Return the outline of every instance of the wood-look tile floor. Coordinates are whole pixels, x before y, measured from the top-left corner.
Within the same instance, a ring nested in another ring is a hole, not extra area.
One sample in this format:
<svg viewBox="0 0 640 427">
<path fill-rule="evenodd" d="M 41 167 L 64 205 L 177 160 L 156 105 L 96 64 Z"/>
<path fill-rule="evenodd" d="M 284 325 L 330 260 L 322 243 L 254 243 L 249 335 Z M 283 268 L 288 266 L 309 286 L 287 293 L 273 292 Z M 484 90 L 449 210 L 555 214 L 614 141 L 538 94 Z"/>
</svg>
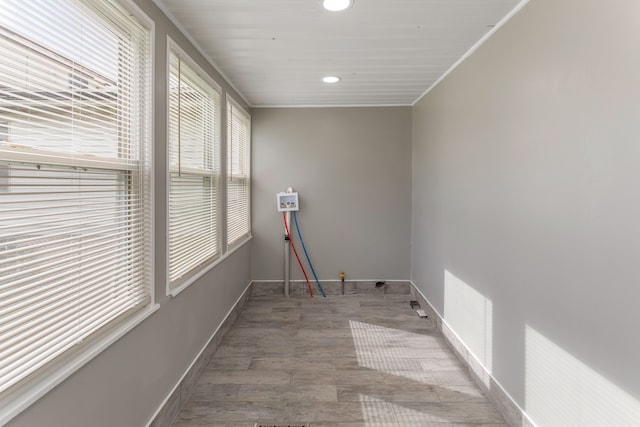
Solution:
<svg viewBox="0 0 640 427">
<path fill-rule="evenodd" d="M 470 378 L 436 331 L 432 321 L 418 318 L 409 305 L 410 295 L 359 295 L 304 298 L 252 297 L 214 355 L 174 422 L 172 427 L 254 427 L 256 422 L 278 424 L 308 423 L 311 427 L 423 426 L 428 427 L 462 426 L 505 427 L 504 421 Z"/>
</svg>

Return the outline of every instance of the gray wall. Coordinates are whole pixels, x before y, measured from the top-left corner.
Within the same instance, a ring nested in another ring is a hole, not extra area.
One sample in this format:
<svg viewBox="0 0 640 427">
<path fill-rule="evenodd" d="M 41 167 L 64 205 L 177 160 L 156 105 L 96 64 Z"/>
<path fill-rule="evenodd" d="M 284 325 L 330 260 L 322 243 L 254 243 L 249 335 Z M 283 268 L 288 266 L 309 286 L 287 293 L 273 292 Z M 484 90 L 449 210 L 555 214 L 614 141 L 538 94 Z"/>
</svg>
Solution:
<svg viewBox="0 0 640 427">
<path fill-rule="evenodd" d="M 162 305 L 159 310 L 9 423 L 11 427 L 57 426 L 64 427 L 139 427 L 147 424 L 164 400 L 214 332 L 250 281 L 250 244 L 245 245 L 173 299 L 165 296 L 166 280 L 165 243 L 166 203 L 166 42 L 168 34 L 221 85 L 224 91 L 234 92 L 150 0 L 135 0 L 141 9 L 155 22 L 154 151 L 155 183 L 155 300 Z"/>
<path fill-rule="evenodd" d="M 640 350 L 639 329 L 640 271 L 640 52 L 640 1 L 620 0 L 605 3 L 597 0 L 534 0 L 414 108 L 413 114 L 412 279 L 468 346 L 533 420 L 542 426 L 637 425 L 640 415 Z"/>
<path fill-rule="evenodd" d="M 290 186 L 299 191 L 301 208 L 298 217 L 308 251 L 320 279 L 339 279 L 339 272 L 344 271 L 349 279 L 409 279 L 410 247 L 411 109 L 407 107 L 391 108 L 345 108 L 253 109 L 252 192 L 253 240 L 252 249 L 252 278 L 259 280 L 283 280 L 283 221 L 276 209 L 276 194 Z M 303 278 L 292 254 L 292 279 Z"/>
</svg>

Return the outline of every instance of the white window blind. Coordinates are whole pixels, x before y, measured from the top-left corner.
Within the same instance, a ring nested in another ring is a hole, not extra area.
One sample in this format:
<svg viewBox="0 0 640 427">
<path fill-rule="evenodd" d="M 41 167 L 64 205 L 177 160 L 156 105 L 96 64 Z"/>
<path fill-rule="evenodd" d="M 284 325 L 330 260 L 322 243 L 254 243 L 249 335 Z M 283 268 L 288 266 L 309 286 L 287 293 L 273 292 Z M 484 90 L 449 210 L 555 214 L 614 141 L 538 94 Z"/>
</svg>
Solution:
<svg viewBox="0 0 640 427">
<path fill-rule="evenodd" d="M 130 13 L 110 1 L 36 0 L 3 0 L 0 16 L 0 121 L 3 135 L 0 139 L 0 397 L 70 351 L 82 348 L 81 344 L 148 305 L 151 299 L 150 218 L 150 96 L 151 92 L 150 33 Z"/>
<path fill-rule="evenodd" d="M 183 54 L 172 50 L 170 54 L 169 141 L 170 180 L 169 185 L 169 288 L 174 289 L 209 263 L 220 256 L 220 206 L 219 202 L 220 164 L 220 129 L 219 125 L 220 103 L 219 90 L 197 73 L 190 60 Z"/>
<path fill-rule="evenodd" d="M 250 151 L 251 129 L 251 117 L 229 97 L 227 97 L 227 218 L 227 245 L 231 246 L 250 234 Z"/>
</svg>

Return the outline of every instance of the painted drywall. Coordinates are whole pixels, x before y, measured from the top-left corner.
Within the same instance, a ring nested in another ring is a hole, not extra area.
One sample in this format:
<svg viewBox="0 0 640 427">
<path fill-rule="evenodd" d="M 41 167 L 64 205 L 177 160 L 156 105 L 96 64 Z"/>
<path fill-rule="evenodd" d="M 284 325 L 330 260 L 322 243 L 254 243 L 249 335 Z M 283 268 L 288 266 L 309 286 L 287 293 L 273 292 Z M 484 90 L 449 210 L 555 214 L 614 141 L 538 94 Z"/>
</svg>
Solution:
<svg viewBox="0 0 640 427">
<path fill-rule="evenodd" d="M 276 209 L 276 194 L 291 186 L 299 192 L 300 202 L 299 221 L 308 251 L 320 280 L 339 279 L 339 273 L 344 271 L 348 279 L 408 279 L 410 255 L 409 240 L 410 231 L 411 175 L 411 109 L 407 107 L 366 108 L 310 108 L 254 109 L 252 127 L 252 213 L 253 217 L 252 276 L 253 280 L 282 280 L 284 274 L 283 219 Z M 303 279 L 292 254 L 291 279 Z"/>
<path fill-rule="evenodd" d="M 146 15 L 155 22 L 154 147 L 155 207 L 154 211 L 155 233 L 155 297 L 160 309 L 38 401 L 11 421 L 7 426 L 87 427 L 140 427 L 148 423 L 250 282 L 250 242 L 242 247 L 173 299 L 166 296 L 166 151 L 166 88 L 167 34 L 222 86 L 223 94 L 228 92 L 241 102 L 240 98 L 150 0 L 135 1 Z"/>
<path fill-rule="evenodd" d="M 538 426 L 637 425 L 640 421 L 640 351 L 639 328 L 640 272 L 640 66 L 640 3 L 635 0 L 618 0 L 606 3 L 595 0 L 533 0 L 456 70 L 416 105 L 413 112 L 412 191 L 412 279 L 475 355 Z"/>
</svg>

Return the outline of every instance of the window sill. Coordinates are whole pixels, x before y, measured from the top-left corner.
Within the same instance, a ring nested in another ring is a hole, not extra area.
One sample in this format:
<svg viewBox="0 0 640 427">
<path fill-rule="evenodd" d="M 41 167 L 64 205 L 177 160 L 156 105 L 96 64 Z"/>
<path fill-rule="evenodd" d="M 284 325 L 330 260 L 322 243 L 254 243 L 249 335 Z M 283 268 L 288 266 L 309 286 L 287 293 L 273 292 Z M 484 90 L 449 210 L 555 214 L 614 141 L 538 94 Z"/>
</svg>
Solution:
<svg viewBox="0 0 640 427">
<path fill-rule="evenodd" d="M 167 295 L 170 295 L 171 297 L 175 297 L 215 267 L 224 261 L 236 251 L 246 244 L 253 238 L 251 234 L 241 241 L 233 245 L 234 246 L 221 256 L 217 258 L 209 264 L 202 268 L 197 273 L 190 277 L 182 283 L 172 289 L 168 290 Z"/>
<path fill-rule="evenodd" d="M 227 250 L 225 254 L 225 256 L 229 256 L 252 239 L 252 235 L 253 234 L 249 233 L 231 244 L 232 245 L 228 245 Z"/>
</svg>

